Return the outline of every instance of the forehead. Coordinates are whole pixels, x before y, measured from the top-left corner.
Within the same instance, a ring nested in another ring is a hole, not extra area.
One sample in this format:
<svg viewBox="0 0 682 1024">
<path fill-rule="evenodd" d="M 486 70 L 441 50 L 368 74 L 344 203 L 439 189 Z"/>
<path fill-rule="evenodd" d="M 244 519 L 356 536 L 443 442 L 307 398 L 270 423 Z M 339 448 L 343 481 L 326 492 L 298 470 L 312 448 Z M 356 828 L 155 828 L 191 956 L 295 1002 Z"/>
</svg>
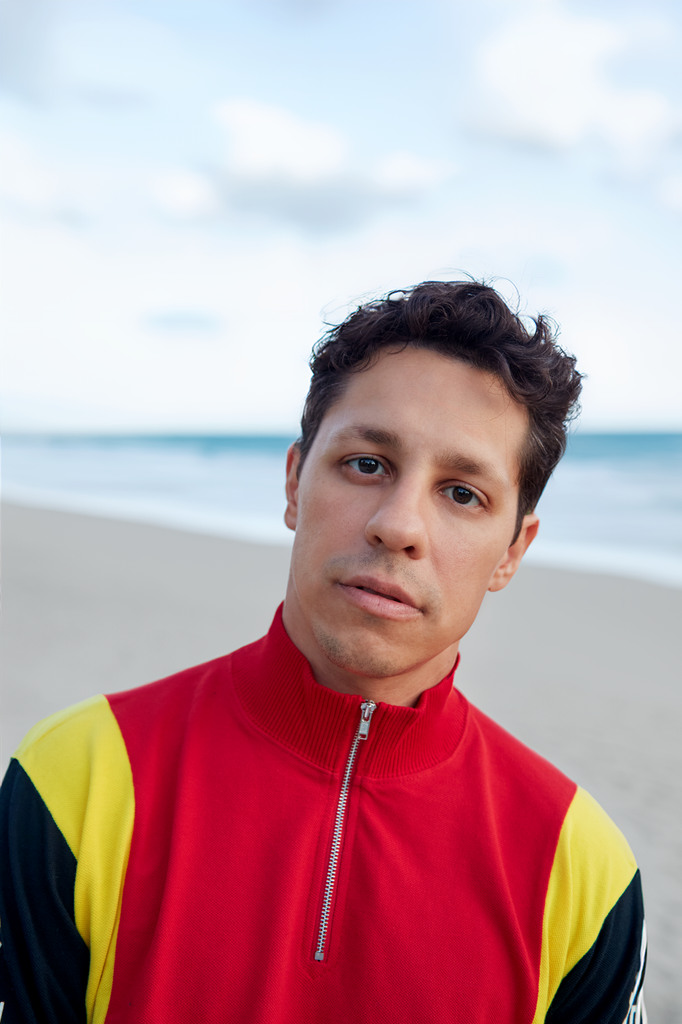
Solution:
<svg viewBox="0 0 682 1024">
<path fill-rule="evenodd" d="M 349 375 L 344 390 L 322 419 L 316 440 L 322 444 L 335 443 L 335 439 L 350 440 L 354 434 L 385 434 L 386 442 L 434 461 L 457 454 L 458 459 L 466 458 L 493 466 L 513 484 L 517 483 L 520 455 L 528 430 L 528 411 L 513 400 L 496 376 L 462 361 L 431 350 L 410 347 L 382 352 L 369 368 Z"/>
</svg>

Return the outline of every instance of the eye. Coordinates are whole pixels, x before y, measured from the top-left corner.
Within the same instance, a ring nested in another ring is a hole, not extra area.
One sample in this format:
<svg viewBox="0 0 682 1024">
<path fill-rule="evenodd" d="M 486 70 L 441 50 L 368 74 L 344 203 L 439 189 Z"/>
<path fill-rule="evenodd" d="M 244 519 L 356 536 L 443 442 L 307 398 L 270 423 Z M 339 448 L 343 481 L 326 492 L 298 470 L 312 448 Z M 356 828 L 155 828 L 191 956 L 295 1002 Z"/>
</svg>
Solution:
<svg viewBox="0 0 682 1024">
<path fill-rule="evenodd" d="M 346 464 L 360 473 L 364 475 L 385 475 L 386 471 L 382 463 L 378 460 L 374 458 L 365 456 L 348 459 Z"/>
<path fill-rule="evenodd" d="M 459 505 L 475 507 L 481 504 L 481 501 L 473 491 L 461 485 L 452 485 L 443 489 L 443 493 Z"/>
</svg>

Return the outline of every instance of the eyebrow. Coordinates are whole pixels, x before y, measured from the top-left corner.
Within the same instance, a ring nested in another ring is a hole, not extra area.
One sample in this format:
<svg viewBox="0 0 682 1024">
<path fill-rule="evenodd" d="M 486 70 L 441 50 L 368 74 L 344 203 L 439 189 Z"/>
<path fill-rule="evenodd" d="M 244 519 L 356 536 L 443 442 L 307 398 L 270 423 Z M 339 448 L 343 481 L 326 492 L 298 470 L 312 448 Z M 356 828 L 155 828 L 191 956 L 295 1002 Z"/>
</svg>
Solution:
<svg viewBox="0 0 682 1024">
<path fill-rule="evenodd" d="M 445 469 L 475 477 L 483 477 L 500 486 L 507 484 L 498 471 L 490 462 L 473 458 L 455 449 L 448 448 L 435 451 L 434 458 L 437 464 Z M 340 430 L 332 439 L 336 442 L 350 442 L 361 440 L 393 450 L 398 453 L 404 452 L 405 445 L 400 435 L 393 431 L 360 424 Z"/>
<path fill-rule="evenodd" d="M 341 430 L 333 436 L 334 441 L 343 442 L 351 442 L 357 440 L 363 440 L 373 444 L 391 448 L 397 451 L 402 451 L 404 447 L 401 437 L 395 432 L 381 428 L 377 428 L 361 425 L 354 425 Z"/>
</svg>

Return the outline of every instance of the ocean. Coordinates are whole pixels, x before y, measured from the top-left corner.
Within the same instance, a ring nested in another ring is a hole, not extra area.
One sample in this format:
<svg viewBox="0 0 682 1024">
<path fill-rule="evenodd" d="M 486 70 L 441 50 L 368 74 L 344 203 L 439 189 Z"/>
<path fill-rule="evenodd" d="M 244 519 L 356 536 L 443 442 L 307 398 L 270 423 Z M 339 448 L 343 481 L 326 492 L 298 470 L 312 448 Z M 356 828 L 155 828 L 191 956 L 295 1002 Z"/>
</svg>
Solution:
<svg viewBox="0 0 682 1024">
<path fill-rule="evenodd" d="M 153 523 L 267 543 L 290 543 L 291 535 L 282 522 L 284 458 L 292 437 L 239 435 L 199 436 L 7 436 L 2 441 L 2 499 L 29 505 Z M 682 588 L 682 433 L 601 434 L 578 432 L 570 438 L 567 454 L 552 478 L 538 507 L 542 528 L 527 557 L 535 563 L 613 573 Z"/>
</svg>

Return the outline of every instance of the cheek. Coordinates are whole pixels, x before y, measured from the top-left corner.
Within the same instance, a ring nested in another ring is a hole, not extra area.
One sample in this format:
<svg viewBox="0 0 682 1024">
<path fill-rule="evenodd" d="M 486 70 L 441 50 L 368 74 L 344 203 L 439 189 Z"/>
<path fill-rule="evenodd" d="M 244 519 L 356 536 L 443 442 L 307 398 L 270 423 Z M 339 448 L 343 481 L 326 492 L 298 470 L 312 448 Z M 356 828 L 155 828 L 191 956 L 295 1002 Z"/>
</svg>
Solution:
<svg viewBox="0 0 682 1024">
<path fill-rule="evenodd" d="M 298 519 L 292 555 L 300 577 L 316 577 L 327 562 L 344 547 L 344 539 L 347 534 L 344 524 L 344 518 L 337 514 L 335 503 L 327 498 L 316 495 L 310 500 L 303 500 L 299 505 Z"/>
<path fill-rule="evenodd" d="M 299 522 L 303 522 L 307 535 L 331 544 L 345 536 L 363 531 L 368 517 L 367 504 L 364 493 L 349 493 L 348 489 L 339 487 L 331 483 L 326 486 L 318 485 L 314 491 L 303 495 L 299 508 Z"/>
<path fill-rule="evenodd" d="M 495 570 L 506 554 L 503 542 L 491 540 L 485 541 L 479 536 L 472 537 L 463 531 L 454 543 L 451 535 L 446 546 L 440 550 L 447 550 L 447 556 L 440 560 L 439 570 L 441 578 L 445 579 L 445 587 L 460 594 L 469 591 L 473 594 L 486 591 Z"/>
</svg>

